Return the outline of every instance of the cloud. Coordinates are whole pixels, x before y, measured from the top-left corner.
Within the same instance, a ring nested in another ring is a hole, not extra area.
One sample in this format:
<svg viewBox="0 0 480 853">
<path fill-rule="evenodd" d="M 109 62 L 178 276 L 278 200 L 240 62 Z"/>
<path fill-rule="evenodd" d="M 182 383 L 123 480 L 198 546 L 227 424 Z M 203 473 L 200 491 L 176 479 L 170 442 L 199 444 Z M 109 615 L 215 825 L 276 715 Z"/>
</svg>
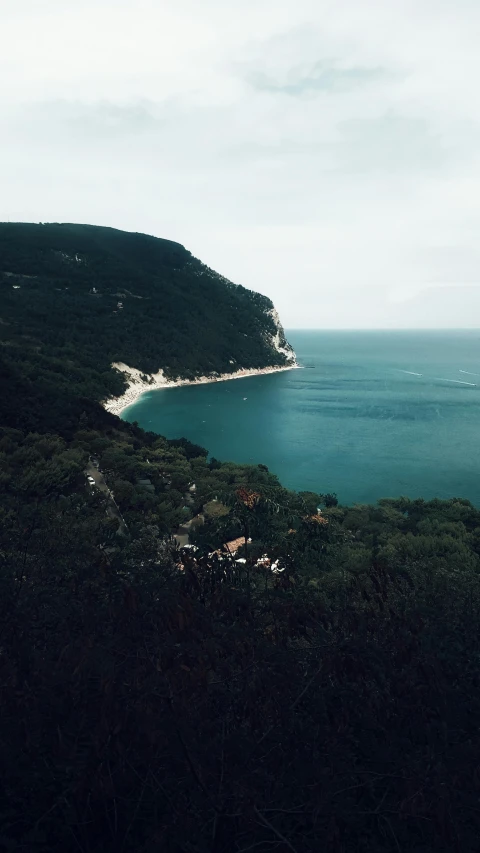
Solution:
<svg viewBox="0 0 480 853">
<path fill-rule="evenodd" d="M 383 68 L 337 68 L 322 62 L 317 62 L 311 69 L 305 70 L 301 68 L 290 69 L 285 79 L 275 79 L 260 71 L 253 71 L 247 79 L 254 88 L 261 91 L 281 93 L 292 96 L 296 96 L 317 91 L 336 93 L 347 91 L 383 79 L 388 75 Z"/>
<path fill-rule="evenodd" d="M 442 167 L 448 156 L 446 147 L 440 135 L 436 133 L 426 120 L 395 115 L 385 115 L 377 118 L 367 119 L 354 119 L 342 122 L 338 126 L 342 139 L 342 143 L 338 150 L 339 168 L 350 171 L 386 172 L 390 174 L 420 172 L 429 172 Z"/>
<path fill-rule="evenodd" d="M 327 0 L 203 0 L 202 4 L 189 0 L 87 0 L 79 5 L 67 0 L 17 0 L 2 10 L 2 52 L 0 56 L 1 218 L 40 221 L 84 221 L 147 232 L 177 240 L 223 274 L 274 298 L 286 326 L 377 326 L 449 324 L 473 324 L 477 300 L 467 288 L 453 311 L 444 292 L 433 300 L 430 285 L 473 283 L 480 281 L 477 246 L 480 223 L 480 103 L 476 95 L 480 66 L 476 37 L 480 21 L 480 4 L 469 0 L 387 0 L 343 0 L 335 5 Z"/>
</svg>

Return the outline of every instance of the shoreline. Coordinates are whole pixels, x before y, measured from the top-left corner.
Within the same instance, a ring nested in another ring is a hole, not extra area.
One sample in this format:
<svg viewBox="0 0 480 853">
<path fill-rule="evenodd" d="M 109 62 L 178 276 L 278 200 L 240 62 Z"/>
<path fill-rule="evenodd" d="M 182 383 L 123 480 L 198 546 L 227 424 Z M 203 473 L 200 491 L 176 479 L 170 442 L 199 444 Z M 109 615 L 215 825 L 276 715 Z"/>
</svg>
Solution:
<svg viewBox="0 0 480 853">
<path fill-rule="evenodd" d="M 302 368 L 295 362 L 289 365 L 250 369 L 244 368 L 232 373 L 217 374 L 208 376 L 203 376 L 193 380 L 184 379 L 174 380 L 168 380 L 161 369 L 157 374 L 149 375 L 149 382 L 142 379 L 142 372 L 123 363 L 114 363 L 112 366 L 124 374 L 129 384 L 127 389 L 120 397 L 110 398 L 101 403 L 105 410 L 118 416 L 127 408 L 133 405 L 144 394 L 151 391 L 190 385 L 208 384 L 216 382 L 245 378 L 253 376 L 282 372 Z"/>
</svg>

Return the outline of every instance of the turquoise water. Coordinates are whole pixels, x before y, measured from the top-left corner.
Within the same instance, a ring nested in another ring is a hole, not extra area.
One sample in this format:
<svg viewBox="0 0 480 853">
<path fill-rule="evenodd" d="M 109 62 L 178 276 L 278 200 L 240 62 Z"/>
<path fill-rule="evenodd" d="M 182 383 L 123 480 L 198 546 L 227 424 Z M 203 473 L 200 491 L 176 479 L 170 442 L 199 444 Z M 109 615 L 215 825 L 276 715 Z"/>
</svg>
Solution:
<svg viewBox="0 0 480 853">
<path fill-rule="evenodd" d="M 171 438 L 183 436 L 208 448 L 211 454 L 222 460 L 266 464 L 288 488 L 337 493 L 341 503 L 371 502 L 385 496 L 440 497 L 463 496 L 480 506 L 480 331 L 432 332 L 357 332 L 289 331 L 287 335 L 304 369 L 207 385 L 152 391 L 123 413 L 126 419 Z"/>
</svg>

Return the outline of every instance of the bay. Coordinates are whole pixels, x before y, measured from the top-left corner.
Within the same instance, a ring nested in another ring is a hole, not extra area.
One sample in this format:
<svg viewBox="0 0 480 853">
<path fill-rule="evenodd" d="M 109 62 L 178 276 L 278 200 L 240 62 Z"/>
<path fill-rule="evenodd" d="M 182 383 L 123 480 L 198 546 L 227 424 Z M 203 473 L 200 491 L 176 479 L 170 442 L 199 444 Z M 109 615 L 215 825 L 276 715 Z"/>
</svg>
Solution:
<svg viewBox="0 0 480 853">
<path fill-rule="evenodd" d="M 294 489 L 337 493 L 341 503 L 373 502 L 382 497 L 400 496 L 432 498 L 465 497 L 480 506 L 480 331 L 298 331 L 286 332 L 304 369 L 231 381 L 148 392 L 122 414 L 124 418 L 170 438 L 183 436 L 206 447 L 218 459 L 252 464 L 265 463 L 284 485 Z"/>
</svg>

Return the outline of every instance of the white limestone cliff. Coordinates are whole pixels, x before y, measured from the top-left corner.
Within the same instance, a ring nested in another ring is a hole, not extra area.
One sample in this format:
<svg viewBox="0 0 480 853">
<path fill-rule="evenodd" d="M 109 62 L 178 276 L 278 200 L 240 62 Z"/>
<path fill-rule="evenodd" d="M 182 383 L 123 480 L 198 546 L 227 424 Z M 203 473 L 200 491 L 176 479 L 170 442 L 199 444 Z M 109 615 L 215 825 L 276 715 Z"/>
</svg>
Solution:
<svg viewBox="0 0 480 853">
<path fill-rule="evenodd" d="M 276 351 L 286 357 L 292 363 L 296 364 L 296 355 L 291 345 L 287 342 L 282 324 L 281 323 L 279 315 L 276 309 L 274 307 L 268 312 L 274 321 L 277 328 L 276 334 L 272 336 L 271 342 Z"/>
</svg>

